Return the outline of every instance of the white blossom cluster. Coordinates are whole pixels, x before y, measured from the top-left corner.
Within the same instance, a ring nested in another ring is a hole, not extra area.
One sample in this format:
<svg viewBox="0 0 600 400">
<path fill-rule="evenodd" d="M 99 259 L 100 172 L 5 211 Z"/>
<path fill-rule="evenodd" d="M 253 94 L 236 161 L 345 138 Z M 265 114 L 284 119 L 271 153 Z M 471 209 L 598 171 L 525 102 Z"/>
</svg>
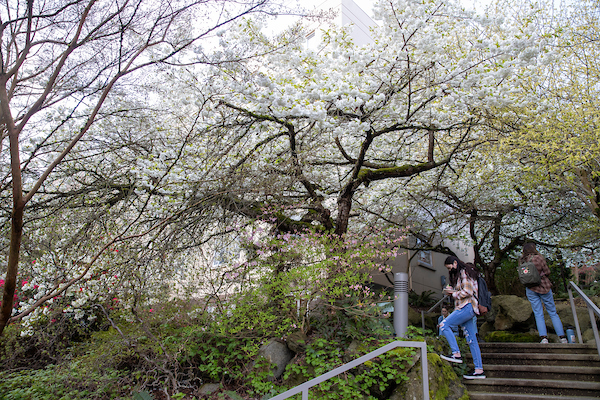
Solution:
<svg viewBox="0 0 600 400">
<path fill-rule="evenodd" d="M 265 174 L 282 184 L 291 179 L 279 171 L 301 170 L 304 177 L 316 184 L 328 203 L 335 205 L 340 190 L 346 184 L 356 158 L 364 151 L 365 161 L 382 166 L 399 166 L 427 161 L 429 131 L 435 130 L 435 158 L 442 159 L 459 143 L 468 125 L 488 112 L 523 101 L 517 80 L 535 64 L 545 45 L 534 33 L 533 28 L 491 18 L 481 18 L 445 2 L 397 1 L 380 3 L 375 16 L 381 19 L 380 27 L 374 27 L 374 44 L 359 48 L 353 45 L 342 29 L 328 31 L 319 50 L 308 49 L 300 45 L 279 49 L 270 42 L 259 40 L 259 28 L 244 24 L 224 32 L 221 38 L 224 46 L 250 47 L 263 45 L 265 55 L 260 59 L 225 70 L 211 70 L 209 88 L 201 78 L 202 91 L 215 93 L 212 116 L 204 120 L 208 124 L 231 124 L 231 128 L 215 139 L 229 144 L 230 166 L 246 156 L 246 169 L 238 182 L 242 191 L 261 192 L 256 179 L 264 179 Z M 359 188 L 356 200 L 365 204 L 394 190 L 396 182 L 375 183 L 368 190 Z M 293 183 L 288 194 L 302 195 L 304 191 L 301 184 Z M 468 141 L 479 138 L 485 133 L 472 128 Z M 294 136 L 296 161 L 291 156 L 290 131 Z M 538 99 L 530 98 L 527 102 L 539 104 Z M 255 146 L 260 146 L 257 152 L 249 151 Z M 335 217 L 337 209 L 330 210 Z"/>
</svg>

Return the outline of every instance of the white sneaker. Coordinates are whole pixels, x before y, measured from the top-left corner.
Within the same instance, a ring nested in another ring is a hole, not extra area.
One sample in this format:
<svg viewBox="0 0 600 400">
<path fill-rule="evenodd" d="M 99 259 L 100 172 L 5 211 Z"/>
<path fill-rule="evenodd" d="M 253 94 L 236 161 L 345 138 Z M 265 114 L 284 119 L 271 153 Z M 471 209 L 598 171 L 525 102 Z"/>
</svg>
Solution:
<svg viewBox="0 0 600 400">
<path fill-rule="evenodd" d="M 560 338 L 560 343 L 568 343 L 568 342 L 567 338 Z"/>
<path fill-rule="evenodd" d="M 545 339 L 542 339 L 540 343 L 544 344 L 548 344 L 549 342 L 547 338 L 543 338 Z"/>
</svg>

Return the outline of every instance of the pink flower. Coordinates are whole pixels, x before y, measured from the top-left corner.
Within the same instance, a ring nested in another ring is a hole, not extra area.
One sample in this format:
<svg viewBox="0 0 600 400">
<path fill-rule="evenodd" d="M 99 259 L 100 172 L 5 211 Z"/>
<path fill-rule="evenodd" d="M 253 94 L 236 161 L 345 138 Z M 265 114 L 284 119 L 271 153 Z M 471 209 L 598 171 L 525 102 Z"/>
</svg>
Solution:
<svg viewBox="0 0 600 400">
<path fill-rule="evenodd" d="M 153 309 L 149 309 L 149 312 L 154 312 L 154 310 Z"/>
</svg>

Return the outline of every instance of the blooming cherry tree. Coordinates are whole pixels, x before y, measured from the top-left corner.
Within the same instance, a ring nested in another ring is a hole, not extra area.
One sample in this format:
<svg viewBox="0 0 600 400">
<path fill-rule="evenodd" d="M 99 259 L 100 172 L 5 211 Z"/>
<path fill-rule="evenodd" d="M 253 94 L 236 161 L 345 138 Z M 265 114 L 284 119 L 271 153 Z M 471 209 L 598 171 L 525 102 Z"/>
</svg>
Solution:
<svg viewBox="0 0 600 400">
<path fill-rule="evenodd" d="M 382 25 L 373 28 L 374 43 L 360 48 L 355 46 L 342 28 L 329 30 L 318 49 L 306 48 L 302 43 L 303 33 L 296 37 L 289 33 L 281 39 L 296 45 L 281 51 L 277 44 L 267 40 L 251 22 L 223 34 L 222 43 L 244 43 L 262 48 L 265 57 L 210 76 L 214 107 L 210 130 L 230 157 L 224 165 L 230 175 L 215 198 L 227 210 L 253 218 L 259 217 L 261 205 L 272 203 L 295 205 L 291 212 L 279 214 L 273 222 L 283 232 L 311 224 L 344 235 L 350 228 L 357 204 L 367 210 L 372 200 L 399 189 L 408 180 L 427 171 L 444 171 L 451 160 L 474 146 L 485 137 L 482 130 L 495 110 L 514 101 L 516 72 L 535 62 L 541 46 L 524 27 L 504 25 L 498 20 L 479 18 L 445 1 L 405 1 L 383 2 L 375 8 Z M 379 211 L 389 216 L 389 207 Z"/>
</svg>

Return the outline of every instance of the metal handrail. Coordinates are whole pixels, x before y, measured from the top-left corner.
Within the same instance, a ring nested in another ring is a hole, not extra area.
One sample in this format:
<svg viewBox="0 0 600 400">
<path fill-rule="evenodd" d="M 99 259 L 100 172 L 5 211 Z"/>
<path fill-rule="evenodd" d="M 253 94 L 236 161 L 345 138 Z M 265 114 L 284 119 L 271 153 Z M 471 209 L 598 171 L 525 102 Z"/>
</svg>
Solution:
<svg viewBox="0 0 600 400">
<path fill-rule="evenodd" d="M 600 339 L 598 329 L 595 318 L 596 316 L 600 317 L 600 310 L 588 297 L 573 281 L 570 281 L 567 289 L 569 295 L 571 307 L 577 332 L 578 338 L 579 343 L 583 343 L 580 326 L 579 325 L 578 317 L 576 312 L 573 295 L 571 287 L 576 291 L 586 304 L 590 316 L 590 320 L 594 334 L 595 338 L 596 345 L 599 356 L 600 356 Z"/>
<path fill-rule="evenodd" d="M 399 347 L 417 347 L 421 348 L 421 363 L 422 367 L 423 395 L 423 400 L 429 400 L 429 393 L 427 357 L 427 346 L 425 341 L 421 342 L 411 341 L 395 341 L 357 359 L 343 365 L 331 371 L 321 375 L 274 397 L 269 400 L 283 400 L 302 392 L 302 400 L 308 400 L 308 392 L 310 388 L 340 374 L 393 349 Z"/>
<path fill-rule="evenodd" d="M 421 311 L 421 315 L 422 329 L 425 330 L 425 322 L 424 315 L 430 313 L 447 299 L 450 297 L 447 295 L 446 295 L 441 299 L 427 311 Z"/>
</svg>

